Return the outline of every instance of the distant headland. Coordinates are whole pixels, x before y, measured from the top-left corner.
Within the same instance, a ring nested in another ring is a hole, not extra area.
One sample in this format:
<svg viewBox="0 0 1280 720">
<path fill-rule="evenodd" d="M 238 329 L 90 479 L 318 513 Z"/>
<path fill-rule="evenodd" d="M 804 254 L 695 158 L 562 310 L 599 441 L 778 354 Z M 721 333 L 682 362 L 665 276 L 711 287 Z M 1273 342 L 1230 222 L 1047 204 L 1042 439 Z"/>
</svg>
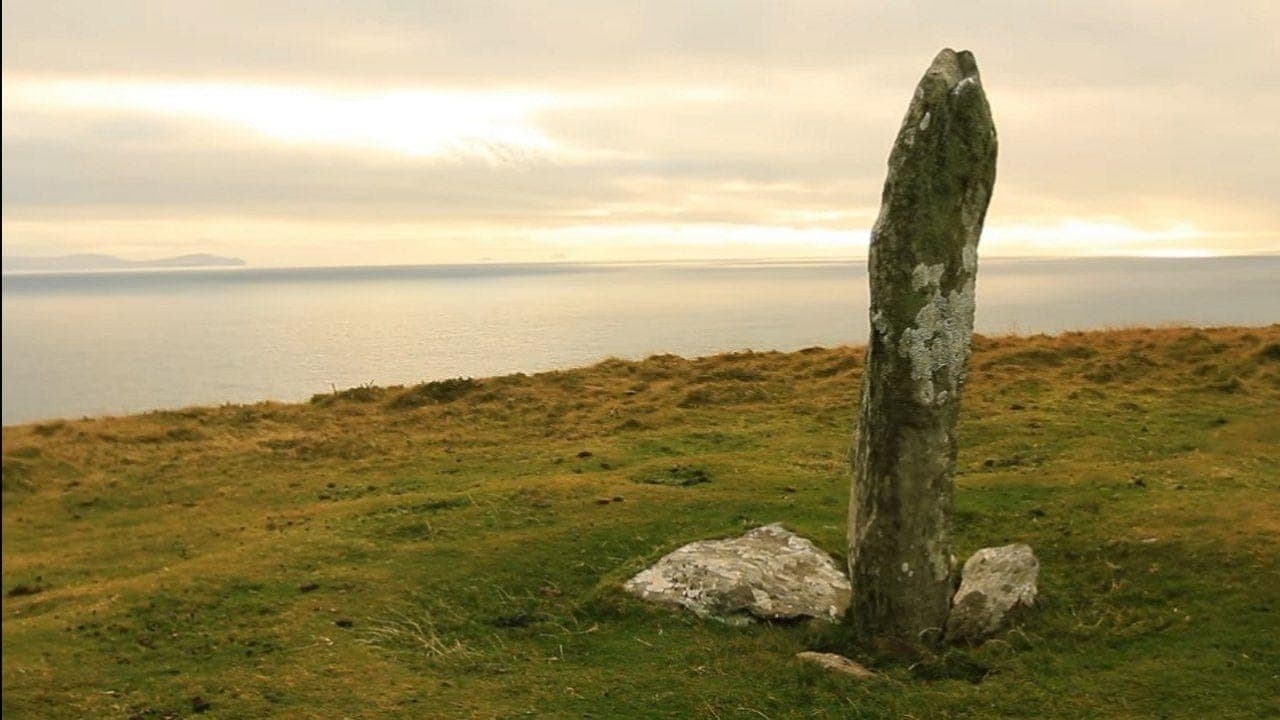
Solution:
<svg viewBox="0 0 1280 720">
<path fill-rule="evenodd" d="M 63 256 L 43 257 L 2 257 L 3 272 L 72 271 L 161 268 L 196 268 L 245 266 L 244 259 L 204 254 L 190 254 L 173 257 L 145 260 L 131 260 L 104 254 L 72 254 Z"/>
</svg>

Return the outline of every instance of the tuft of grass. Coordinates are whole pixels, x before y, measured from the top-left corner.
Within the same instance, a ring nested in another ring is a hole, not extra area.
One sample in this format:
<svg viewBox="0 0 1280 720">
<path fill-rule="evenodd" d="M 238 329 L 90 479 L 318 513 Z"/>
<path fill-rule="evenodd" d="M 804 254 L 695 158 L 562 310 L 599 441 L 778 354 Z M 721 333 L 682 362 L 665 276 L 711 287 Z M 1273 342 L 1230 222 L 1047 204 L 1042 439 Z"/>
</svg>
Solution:
<svg viewBox="0 0 1280 720">
<path fill-rule="evenodd" d="M 710 482 L 711 474 L 704 469 L 696 466 L 678 464 L 658 470 L 645 470 L 636 477 L 637 481 L 646 484 L 676 486 L 685 487 Z"/>
<path fill-rule="evenodd" d="M 10 588 L 5 595 L 11 598 L 37 594 L 44 589 L 37 585 L 18 584 Z"/>
<path fill-rule="evenodd" d="M 391 398 L 387 406 L 393 409 L 404 409 L 417 408 L 432 404 L 441 404 L 450 403 L 464 397 L 480 387 L 480 383 L 472 378 L 455 378 L 438 381 L 423 383 L 406 390 Z"/>
<path fill-rule="evenodd" d="M 1241 392 L 1245 389 L 1245 383 L 1237 376 L 1232 376 L 1222 380 L 1215 382 L 1209 384 L 1209 388 L 1215 391 L 1229 394 Z"/>
<path fill-rule="evenodd" d="M 330 406 L 336 403 L 372 403 L 381 400 L 387 393 L 386 389 L 370 383 L 342 390 L 337 390 L 331 393 L 314 394 L 310 400 L 312 404 L 324 407 Z"/>
<path fill-rule="evenodd" d="M 19 456 L 6 454 L 0 462 L 0 485 L 5 493 L 34 489 L 30 479 L 32 472 L 32 462 Z"/>
<path fill-rule="evenodd" d="M 67 424 L 63 421 L 54 421 L 46 423 L 39 423 L 32 425 L 32 432 L 37 435 L 43 437 L 47 437 L 56 434 L 65 428 Z"/>
<path fill-rule="evenodd" d="M 471 649 L 459 637 L 450 635 L 442 626 L 439 609 L 440 604 L 436 602 L 434 612 L 420 608 L 400 609 L 383 616 L 369 619 L 367 628 L 355 642 L 366 646 L 389 652 L 405 654 L 414 661 L 450 659 L 463 659 L 480 656 L 478 652 Z M 450 621 L 456 623 L 458 618 L 455 610 Z"/>
<path fill-rule="evenodd" d="M 735 382 L 721 382 L 697 387 L 686 393 L 677 403 L 677 408 L 688 409 L 728 405 L 737 405 L 766 402 L 771 397 L 765 388 L 757 384 L 742 384 Z"/>
</svg>

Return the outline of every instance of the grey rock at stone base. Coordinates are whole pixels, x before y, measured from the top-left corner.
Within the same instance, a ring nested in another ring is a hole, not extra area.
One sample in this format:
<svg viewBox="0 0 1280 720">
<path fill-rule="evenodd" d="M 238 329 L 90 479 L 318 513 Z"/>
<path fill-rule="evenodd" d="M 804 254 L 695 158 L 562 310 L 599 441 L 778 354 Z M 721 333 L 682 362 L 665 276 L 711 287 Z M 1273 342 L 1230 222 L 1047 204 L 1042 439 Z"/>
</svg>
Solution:
<svg viewBox="0 0 1280 720">
<path fill-rule="evenodd" d="M 816 664 L 826 669 L 848 675 L 860 679 L 868 679 L 875 678 L 877 674 L 859 663 L 839 654 L 808 651 L 797 653 L 797 658 L 810 663 Z"/>
<path fill-rule="evenodd" d="M 953 606 L 947 621 L 946 634 L 948 640 L 961 643 L 976 643 L 994 634 L 1003 628 L 1012 613 L 1020 608 L 1033 605 L 1036 597 L 1039 562 L 1027 544 L 1012 544 L 1004 546 L 981 549 L 968 559 L 963 568 L 961 585 L 954 597 Z"/>
<path fill-rule="evenodd" d="M 851 587 L 840 566 L 827 554 L 810 541 L 775 524 L 754 528 L 739 538 L 694 542 L 677 549 L 626 582 L 623 588 L 642 599 L 683 607 L 700 615 L 737 623 L 749 621 L 752 617 L 764 619 L 797 619 L 809 617 L 837 621 L 844 613 L 851 599 Z"/>
</svg>

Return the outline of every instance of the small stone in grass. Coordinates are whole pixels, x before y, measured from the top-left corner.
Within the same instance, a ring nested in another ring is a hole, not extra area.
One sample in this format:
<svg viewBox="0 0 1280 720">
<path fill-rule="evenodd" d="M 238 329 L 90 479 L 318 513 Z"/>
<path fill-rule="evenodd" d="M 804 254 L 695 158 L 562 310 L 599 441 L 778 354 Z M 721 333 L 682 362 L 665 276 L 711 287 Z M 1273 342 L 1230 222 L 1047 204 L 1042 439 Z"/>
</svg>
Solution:
<svg viewBox="0 0 1280 720">
<path fill-rule="evenodd" d="M 798 653 L 796 657 L 804 661 L 816 664 L 824 668 L 860 679 L 870 679 L 876 677 L 876 673 L 868 669 L 864 666 L 846 657 L 837 654 L 808 651 Z"/>
</svg>

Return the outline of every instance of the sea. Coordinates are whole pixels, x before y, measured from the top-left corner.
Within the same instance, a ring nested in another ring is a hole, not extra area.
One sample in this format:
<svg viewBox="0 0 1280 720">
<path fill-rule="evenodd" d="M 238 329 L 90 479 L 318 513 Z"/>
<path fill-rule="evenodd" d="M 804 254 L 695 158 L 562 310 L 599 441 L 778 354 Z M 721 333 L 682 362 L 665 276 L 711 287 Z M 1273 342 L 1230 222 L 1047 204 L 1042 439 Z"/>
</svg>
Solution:
<svg viewBox="0 0 1280 720">
<path fill-rule="evenodd" d="M 786 350 L 866 342 L 868 334 L 866 264 L 853 261 L 720 261 L 639 264 L 577 263 L 493 264 L 279 269 L 257 268 L 12 274 L 3 275 L 3 424 L 271 399 L 291 401 L 362 384 L 411 384 L 427 380 L 565 369 L 613 357 L 637 359 L 661 352 L 693 356 L 740 350 Z M 1266 325 L 1280 322 L 1280 255 L 1210 258 L 984 259 L 978 274 L 976 331 L 986 334 L 1027 334 L 1140 326 Z"/>
</svg>

